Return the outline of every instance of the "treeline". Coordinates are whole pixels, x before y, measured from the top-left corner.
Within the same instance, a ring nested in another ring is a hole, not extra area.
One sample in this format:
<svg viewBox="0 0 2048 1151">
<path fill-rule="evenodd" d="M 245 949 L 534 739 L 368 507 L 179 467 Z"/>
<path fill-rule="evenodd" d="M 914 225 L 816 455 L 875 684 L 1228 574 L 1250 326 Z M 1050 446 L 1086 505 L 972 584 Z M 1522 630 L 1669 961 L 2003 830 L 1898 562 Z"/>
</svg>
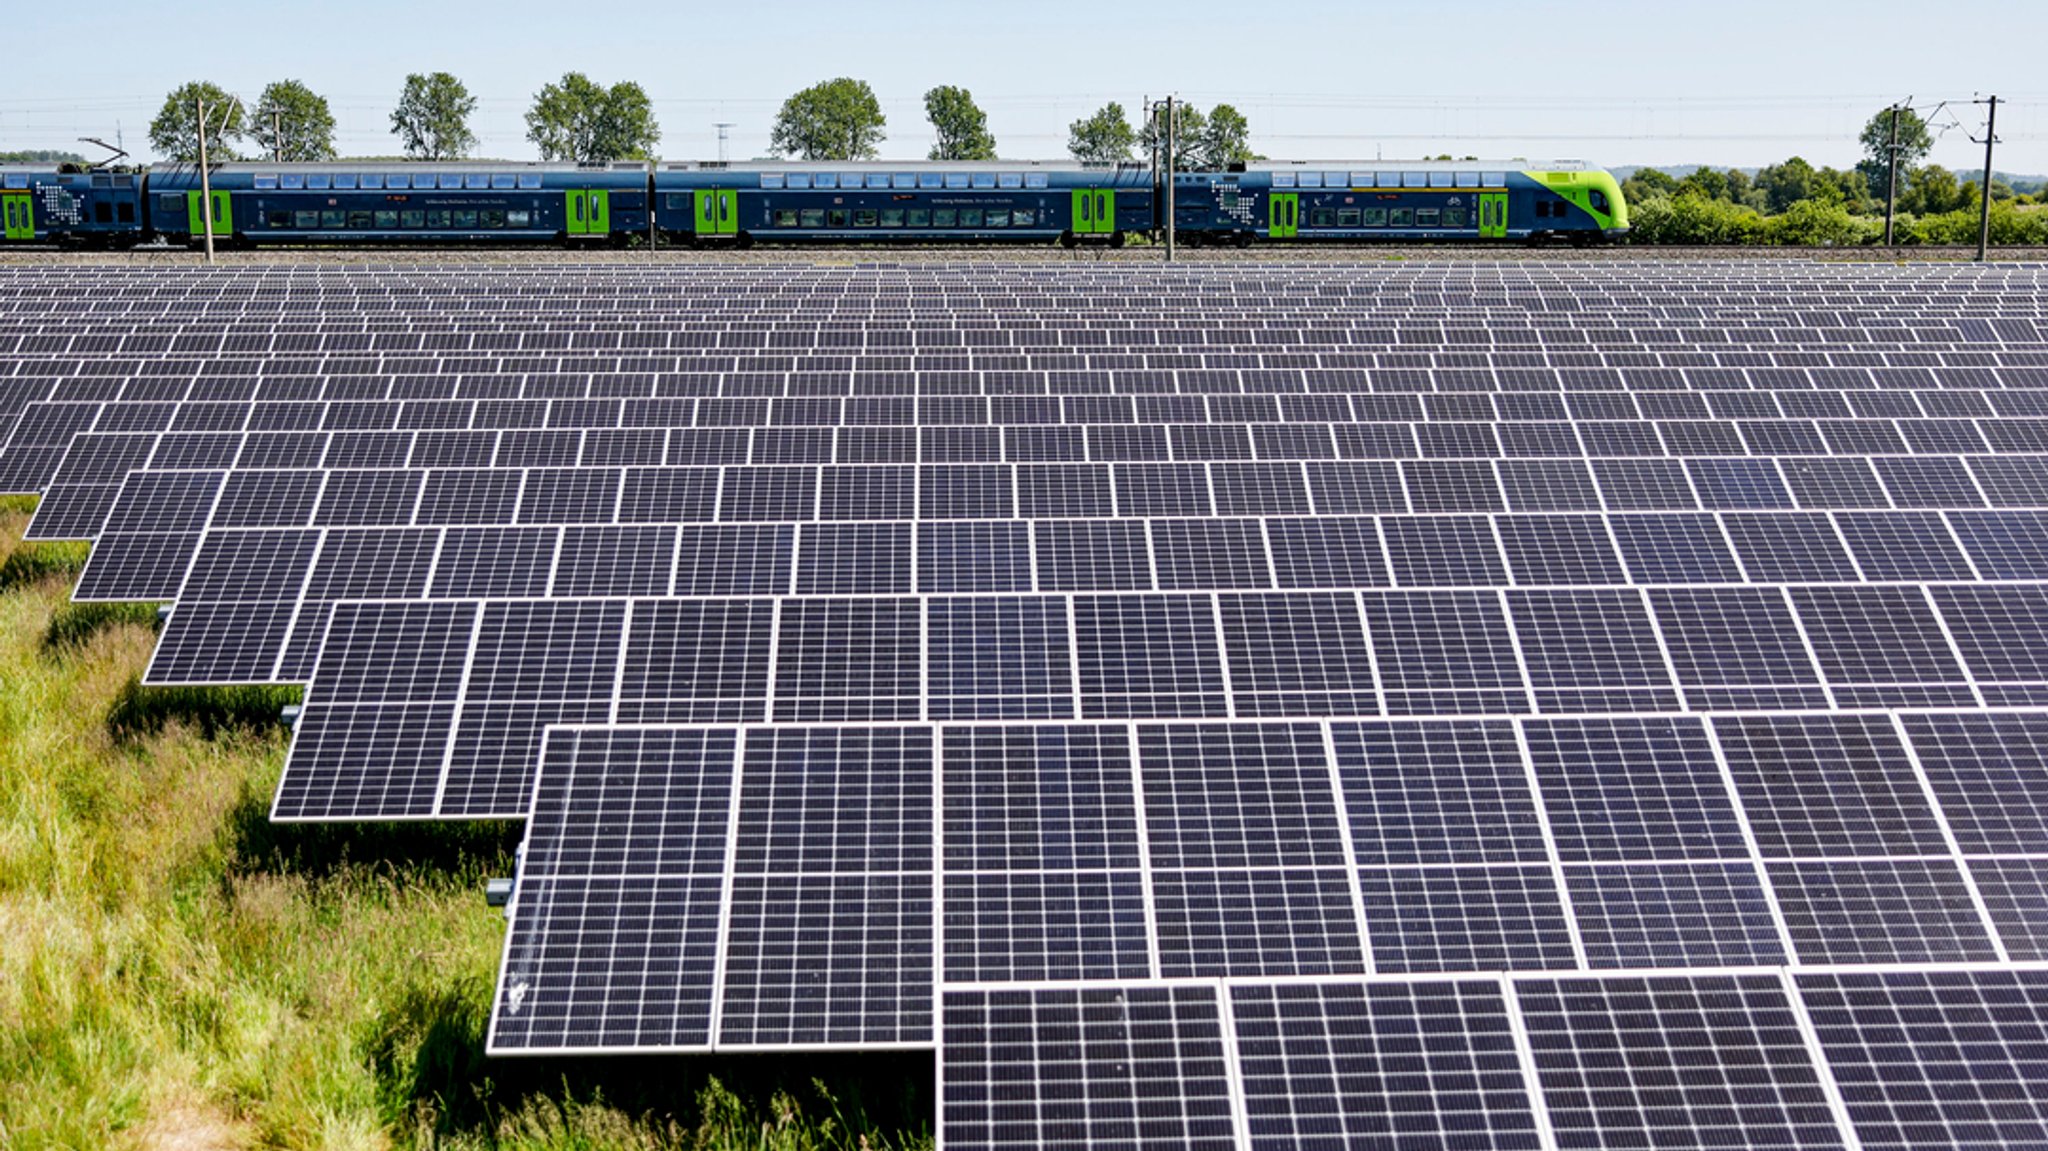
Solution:
<svg viewBox="0 0 2048 1151">
<path fill-rule="evenodd" d="M 1898 154 L 1898 187 L 1894 219 L 1894 242 L 1905 244 L 1967 244 L 1978 239 L 1981 207 L 1980 183 L 1923 161 L 1933 142 L 1926 124 L 1912 112 L 1901 112 L 1895 139 L 1889 108 L 1872 117 L 1860 137 L 1866 158 L 1850 169 L 1817 168 L 1799 156 L 1759 170 L 1753 177 L 1743 170 L 1703 168 L 1681 178 L 1656 169 L 1640 169 L 1623 183 L 1634 243 L 1702 245 L 1808 245 L 1853 246 L 1883 241 L 1885 196 L 1894 144 Z M 2007 246 L 2048 244 L 2048 187 L 2017 189 L 1995 177 L 1991 185 L 1990 242 Z"/>
<path fill-rule="evenodd" d="M 152 147 L 162 157 L 183 163 L 198 160 L 202 135 L 209 161 L 243 159 L 242 145 L 254 144 L 252 155 L 293 162 L 337 159 L 335 118 L 326 99 L 296 79 L 266 85 L 252 107 L 211 81 L 191 81 L 170 92 L 148 131 Z M 630 81 L 605 86 L 573 71 L 537 92 L 525 117 L 528 138 L 543 159 L 592 163 L 654 159 L 661 132 L 644 89 Z M 1181 168 L 1220 168 L 1258 158 L 1249 146 L 1250 125 L 1242 113 L 1226 103 L 1205 111 L 1176 103 L 1171 133 L 1163 115 L 1149 115 L 1136 127 L 1120 104 L 1112 102 L 1069 127 L 1069 152 L 1077 161 L 1107 163 L 1165 160 L 1166 142 L 1172 140 L 1174 164 Z M 879 101 L 867 82 L 841 76 L 794 93 L 781 106 L 770 136 L 774 155 L 816 161 L 877 159 L 888 125 Z M 478 102 L 457 77 L 439 72 L 408 75 L 389 120 L 407 159 L 452 160 L 473 157 L 479 142 L 469 123 Z M 941 85 L 924 93 L 925 115 L 937 139 L 927 158 L 955 161 L 995 160 L 999 153 L 985 113 L 964 87 Z"/>
</svg>

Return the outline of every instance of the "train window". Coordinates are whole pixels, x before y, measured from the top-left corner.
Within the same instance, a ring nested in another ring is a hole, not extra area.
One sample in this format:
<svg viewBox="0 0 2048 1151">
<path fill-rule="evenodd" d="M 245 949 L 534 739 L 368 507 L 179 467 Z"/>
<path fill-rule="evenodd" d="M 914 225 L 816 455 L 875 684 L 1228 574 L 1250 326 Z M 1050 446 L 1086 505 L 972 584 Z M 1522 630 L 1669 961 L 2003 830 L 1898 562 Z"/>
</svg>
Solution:
<svg viewBox="0 0 2048 1151">
<path fill-rule="evenodd" d="M 366 230 L 372 227 L 372 213 L 365 211 L 349 211 L 346 216 L 346 226 L 351 229 L 360 230 Z"/>
<path fill-rule="evenodd" d="M 1534 215 L 1538 218 L 1548 218 L 1549 214 L 1549 201 L 1537 200 L 1534 206 Z"/>
<path fill-rule="evenodd" d="M 1466 227 L 1467 217 L 1466 209 L 1461 208 L 1444 208 L 1442 215 L 1442 222 L 1445 227 L 1456 228 Z"/>
<path fill-rule="evenodd" d="M 760 187 L 764 189 L 781 189 L 785 187 L 785 178 L 783 174 L 775 173 L 763 173 L 760 177 Z"/>
<path fill-rule="evenodd" d="M 357 186 L 357 177 L 351 173 L 344 175 L 335 175 L 334 180 L 334 188 L 342 190 L 354 190 Z"/>
<path fill-rule="evenodd" d="M 294 213 L 294 223 L 297 229 L 310 230 L 320 226 L 320 219 L 318 211 L 302 211 Z"/>
<path fill-rule="evenodd" d="M 360 178 L 360 186 L 365 189 L 381 189 L 384 185 L 383 176 L 379 174 L 362 174 Z"/>
<path fill-rule="evenodd" d="M 803 209 L 800 213 L 800 226 L 807 228 L 815 228 L 824 226 L 825 212 L 821 209 Z"/>
<path fill-rule="evenodd" d="M 1607 198 L 1602 190 L 1594 189 L 1589 192 L 1588 200 L 1593 210 L 1605 213 L 1609 211 L 1609 206 Z"/>
<path fill-rule="evenodd" d="M 473 229 L 477 227 L 477 212 L 473 210 L 454 210 L 453 215 L 453 226 L 458 229 Z"/>
<path fill-rule="evenodd" d="M 1455 174 L 1455 182 L 1457 187 L 1464 188 L 1471 188 L 1479 186 L 1479 174 L 1471 171 L 1460 171 Z"/>
<path fill-rule="evenodd" d="M 280 188 L 287 190 L 305 189 L 306 185 L 306 176 L 302 173 L 283 173 L 280 178 Z"/>
<path fill-rule="evenodd" d="M 917 173 L 917 187 L 925 189 L 934 189 L 943 187 L 943 178 L 940 173 L 930 172 Z"/>
<path fill-rule="evenodd" d="M 320 227 L 328 229 L 339 229 L 345 227 L 347 223 L 347 212 L 339 210 L 322 210 L 320 214 Z"/>
<path fill-rule="evenodd" d="M 490 178 L 488 174 L 474 173 L 464 176 L 464 187 L 470 189 L 487 189 L 490 185 Z"/>
<path fill-rule="evenodd" d="M 504 228 L 506 221 L 506 213 L 502 210 L 496 209 L 480 210 L 479 221 L 484 228 Z"/>
<path fill-rule="evenodd" d="M 948 189 L 967 189 L 970 185 L 969 175 L 965 173 L 946 173 L 944 177 L 944 186 Z"/>
<path fill-rule="evenodd" d="M 995 173 L 971 173 L 970 185 L 974 189 L 991 189 L 996 187 Z"/>
<path fill-rule="evenodd" d="M 1322 184 L 1322 174 L 1318 172 L 1302 172 L 1297 177 L 1297 186 L 1303 188 L 1320 188 Z"/>
<path fill-rule="evenodd" d="M 1273 188 L 1292 188 L 1296 186 L 1296 179 L 1294 173 L 1274 172 L 1271 179 Z"/>
<path fill-rule="evenodd" d="M 100 224 L 112 224 L 112 204 L 102 200 L 94 203 L 94 222 Z"/>
<path fill-rule="evenodd" d="M 387 210 L 374 211 L 374 226 L 380 230 L 395 230 L 398 226 L 398 212 Z"/>
<path fill-rule="evenodd" d="M 987 227 L 994 228 L 1006 228 L 1010 226 L 1011 214 L 1005 210 L 990 210 L 986 213 L 985 222 Z"/>
<path fill-rule="evenodd" d="M 495 190 L 511 190 L 516 188 L 516 175 L 511 173 L 492 174 L 490 178 L 491 188 Z"/>
<path fill-rule="evenodd" d="M 917 176 L 913 173 L 898 173 L 891 176 L 891 186 L 898 189 L 911 189 L 917 187 Z"/>
<path fill-rule="evenodd" d="M 1482 172 L 1480 178 L 1482 186 L 1491 187 L 1501 187 L 1506 185 L 1508 176 L 1503 172 Z"/>
<path fill-rule="evenodd" d="M 1430 172 L 1430 188 L 1448 188 L 1454 186 L 1454 173 L 1447 171 Z"/>
<path fill-rule="evenodd" d="M 116 174 L 114 178 L 114 186 L 117 188 L 132 188 L 135 186 L 133 174 Z"/>
<path fill-rule="evenodd" d="M 900 209 L 886 209 L 881 212 L 881 226 L 887 228 L 900 228 L 904 226 L 904 211 Z"/>
<path fill-rule="evenodd" d="M 929 227 L 931 212 L 926 209 L 910 209 L 907 214 L 907 223 L 909 227 L 918 228 Z"/>
<path fill-rule="evenodd" d="M 274 174 L 258 174 L 253 177 L 252 182 L 253 187 L 258 190 L 272 190 L 278 188 L 278 177 Z"/>
<path fill-rule="evenodd" d="M 173 194 L 167 194 L 159 196 L 159 211 L 166 213 L 173 213 L 183 209 L 183 197 Z"/>
<path fill-rule="evenodd" d="M 314 190 L 326 190 L 332 187 L 332 177 L 328 174 L 316 174 L 307 175 L 306 182 L 306 188 Z"/>
<path fill-rule="evenodd" d="M 865 187 L 872 189 L 885 189 L 891 187 L 891 179 L 888 174 L 878 173 L 871 173 L 866 176 Z"/>
<path fill-rule="evenodd" d="M 847 212 L 843 209 L 830 209 L 827 213 L 828 226 L 834 228 L 844 228 L 847 223 Z"/>
<path fill-rule="evenodd" d="M 939 228 L 951 228 L 957 226 L 957 210 L 951 209 L 938 209 L 933 211 L 933 226 Z"/>
<path fill-rule="evenodd" d="M 430 229 L 448 229 L 451 225 L 451 212 L 447 210 L 435 210 L 426 213 L 426 226 Z"/>
<path fill-rule="evenodd" d="M 294 213 L 288 210 L 272 210 L 266 212 L 264 217 L 267 228 L 288 229 L 292 227 Z"/>
<path fill-rule="evenodd" d="M 815 177 L 815 187 L 819 189 L 833 189 L 838 187 L 836 173 L 818 173 Z"/>
<path fill-rule="evenodd" d="M 28 185 L 28 179 L 26 173 L 7 173 L 0 181 L 0 187 L 11 189 L 26 189 Z"/>
<path fill-rule="evenodd" d="M 1049 179 L 1047 173 L 1037 172 L 1024 174 L 1024 181 L 1026 189 L 1045 189 L 1049 187 Z"/>
<path fill-rule="evenodd" d="M 1023 185 L 1022 173 L 1003 173 L 998 175 L 998 187 L 1004 189 L 1020 189 Z"/>
<path fill-rule="evenodd" d="M 437 186 L 441 189 L 459 189 L 462 185 L 462 178 L 460 174 L 444 173 L 438 175 Z"/>
<path fill-rule="evenodd" d="M 1393 227 L 1408 227 L 1413 226 L 1414 210 L 1405 208 L 1398 208 L 1390 210 L 1389 225 Z"/>
<path fill-rule="evenodd" d="M 1035 210 L 1019 209 L 1012 212 L 1012 225 L 1018 227 L 1035 227 Z"/>
<path fill-rule="evenodd" d="M 511 228 L 528 228 L 532 226 L 532 214 L 530 210 L 509 209 L 506 213 L 507 226 Z"/>
<path fill-rule="evenodd" d="M 405 189 L 410 187 L 411 181 L 411 174 L 401 173 L 394 173 L 385 175 L 385 186 L 389 189 Z"/>
<path fill-rule="evenodd" d="M 977 228 L 983 226 L 984 213 L 982 209 L 968 208 L 960 210 L 960 226 L 964 228 Z"/>
<path fill-rule="evenodd" d="M 775 209 L 772 214 L 772 222 L 774 227 L 798 227 L 798 212 L 793 209 Z"/>
<path fill-rule="evenodd" d="M 1350 185 L 1354 187 L 1372 187 L 1375 183 L 1374 173 L 1365 172 L 1354 172 L 1349 174 Z"/>
<path fill-rule="evenodd" d="M 543 182 L 542 175 L 538 173 L 519 173 L 517 177 L 517 188 L 522 189 L 541 189 Z"/>
<path fill-rule="evenodd" d="M 1409 188 L 1425 188 L 1429 186 L 1429 172 L 1414 172 L 1403 172 L 1401 186 Z"/>
<path fill-rule="evenodd" d="M 1221 209 L 1226 212 L 1233 211 L 1237 208 L 1240 194 L 1238 189 L 1233 186 L 1227 186 L 1220 189 L 1218 193 L 1218 202 Z"/>
<path fill-rule="evenodd" d="M 684 211 L 691 208 L 691 196 L 687 193 L 666 193 L 664 199 L 665 209 L 669 211 Z"/>
<path fill-rule="evenodd" d="M 402 228 L 415 229 L 425 227 L 425 212 L 418 210 L 402 210 L 400 214 Z"/>
<path fill-rule="evenodd" d="M 1339 210 L 1337 214 L 1337 227 L 1356 227 L 1360 225 L 1361 213 L 1359 208 L 1345 208 Z"/>
<path fill-rule="evenodd" d="M 855 227 L 875 227 L 878 222 L 878 211 L 871 209 L 860 209 L 853 212 L 853 222 Z"/>
<path fill-rule="evenodd" d="M 1417 209 L 1416 214 L 1416 226 L 1421 227 L 1438 227 L 1441 215 L 1439 209 Z"/>
<path fill-rule="evenodd" d="M 1347 172 L 1325 172 L 1324 177 L 1325 186 L 1331 188 L 1343 188 L 1349 186 Z"/>
<path fill-rule="evenodd" d="M 791 189 L 809 189 L 812 185 L 812 176 L 808 173 L 789 173 L 786 177 L 786 186 Z"/>
<path fill-rule="evenodd" d="M 134 204 L 127 202 L 123 202 L 117 205 L 117 218 L 119 223 L 135 223 L 135 218 Z"/>
<path fill-rule="evenodd" d="M 1309 223 L 1311 227 L 1330 227 L 1335 226 L 1335 210 L 1328 208 L 1312 208 L 1309 214 Z"/>
</svg>

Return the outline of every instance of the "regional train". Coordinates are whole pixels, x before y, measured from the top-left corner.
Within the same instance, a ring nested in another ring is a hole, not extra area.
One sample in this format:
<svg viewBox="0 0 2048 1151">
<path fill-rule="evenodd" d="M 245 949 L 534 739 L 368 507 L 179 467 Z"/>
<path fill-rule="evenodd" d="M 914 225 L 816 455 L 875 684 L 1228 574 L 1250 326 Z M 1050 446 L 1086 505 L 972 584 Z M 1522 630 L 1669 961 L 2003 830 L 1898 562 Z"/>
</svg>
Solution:
<svg viewBox="0 0 2048 1151">
<path fill-rule="evenodd" d="M 51 164 L 0 164 L 0 211 L 5 241 L 124 247 L 160 240 L 177 246 L 202 243 L 209 221 L 216 242 L 224 246 L 468 244 L 624 245 L 639 243 L 748 247 L 758 244 L 997 243 L 1123 244 L 1129 237 L 1161 235 L 1169 202 L 1178 241 L 1191 246 L 1326 242 L 1597 242 L 1626 235 L 1627 209 L 1613 174 L 1581 163 L 1475 162 L 1257 162 L 1221 171 L 1174 172 L 1170 186 L 1150 167 L 1021 161 L 973 162 L 530 163 L 345 161 L 318 163 L 233 162 L 201 172 L 191 164 L 160 165 L 140 172 Z"/>
</svg>

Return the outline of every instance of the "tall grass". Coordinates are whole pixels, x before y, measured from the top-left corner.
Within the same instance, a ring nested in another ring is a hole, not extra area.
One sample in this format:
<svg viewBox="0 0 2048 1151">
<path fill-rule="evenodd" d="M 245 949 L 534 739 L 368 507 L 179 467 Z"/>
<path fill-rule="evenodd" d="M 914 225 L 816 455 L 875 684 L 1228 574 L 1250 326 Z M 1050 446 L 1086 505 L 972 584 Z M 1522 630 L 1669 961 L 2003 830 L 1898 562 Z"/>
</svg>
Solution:
<svg viewBox="0 0 2048 1151">
<path fill-rule="evenodd" d="M 151 612 L 102 612 L 58 626 L 76 563 L 15 562 L 27 508 L 0 505 L 0 565 L 18 576 L 0 596 L 0 1145 L 9 1148 L 882 1148 L 929 1143 L 930 1059 L 486 1060 L 481 1048 L 504 923 L 483 905 L 483 880 L 511 872 L 516 826 L 275 827 L 265 817 L 287 743 L 275 721 L 276 693 L 158 694 L 134 685 L 154 643 Z"/>
</svg>

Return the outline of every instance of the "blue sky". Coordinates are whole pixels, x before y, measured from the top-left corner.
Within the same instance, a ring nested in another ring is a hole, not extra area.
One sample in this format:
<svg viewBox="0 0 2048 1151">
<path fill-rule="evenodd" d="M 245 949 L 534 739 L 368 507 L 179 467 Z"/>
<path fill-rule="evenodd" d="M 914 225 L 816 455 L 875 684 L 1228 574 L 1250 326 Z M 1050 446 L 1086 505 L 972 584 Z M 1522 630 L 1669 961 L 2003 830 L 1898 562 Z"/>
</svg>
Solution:
<svg viewBox="0 0 2048 1151">
<path fill-rule="evenodd" d="M 386 118 L 407 71 L 450 70 L 480 99 L 473 123 L 488 156 L 532 157 L 521 117 L 539 86 L 575 69 L 603 82 L 637 79 L 654 100 L 667 158 L 715 158 L 717 121 L 732 121 L 731 156 L 761 155 L 780 100 L 808 83 L 845 74 L 871 82 L 890 122 L 885 157 L 921 157 L 930 141 L 920 95 L 935 83 L 963 84 L 975 93 L 1005 156 L 1063 156 L 1067 124 L 1113 98 L 1134 111 L 1143 98 L 1173 92 L 1202 106 L 1229 101 L 1250 117 L 1255 148 L 1274 157 L 1343 159 L 1431 154 L 1580 158 L 1607 164 L 1766 164 L 1797 153 L 1817 163 L 1854 163 L 1857 131 L 1872 112 L 1896 99 L 1957 100 L 1932 159 L 1963 170 L 1981 165 L 1981 110 L 1966 103 L 1977 92 L 2001 94 L 1999 169 L 2048 174 L 2047 6 L 2027 2 L 1967 11 L 1885 0 L 1848 5 L 1740 0 L 1704 5 L 1501 2 L 1354 4 L 1180 0 L 1179 4 L 867 3 L 604 4 L 555 3 L 294 5 L 213 0 L 179 20 L 163 7 L 118 0 L 94 5 L 18 5 L 5 23 L 14 43 L 0 72 L 0 149 L 73 146 L 77 136 L 122 134 L 132 152 L 147 153 L 145 127 L 173 85 L 207 77 L 252 101 L 268 80 L 297 77 L 330 98 L 344 154 L 395 153 Z"/>
</svg>

